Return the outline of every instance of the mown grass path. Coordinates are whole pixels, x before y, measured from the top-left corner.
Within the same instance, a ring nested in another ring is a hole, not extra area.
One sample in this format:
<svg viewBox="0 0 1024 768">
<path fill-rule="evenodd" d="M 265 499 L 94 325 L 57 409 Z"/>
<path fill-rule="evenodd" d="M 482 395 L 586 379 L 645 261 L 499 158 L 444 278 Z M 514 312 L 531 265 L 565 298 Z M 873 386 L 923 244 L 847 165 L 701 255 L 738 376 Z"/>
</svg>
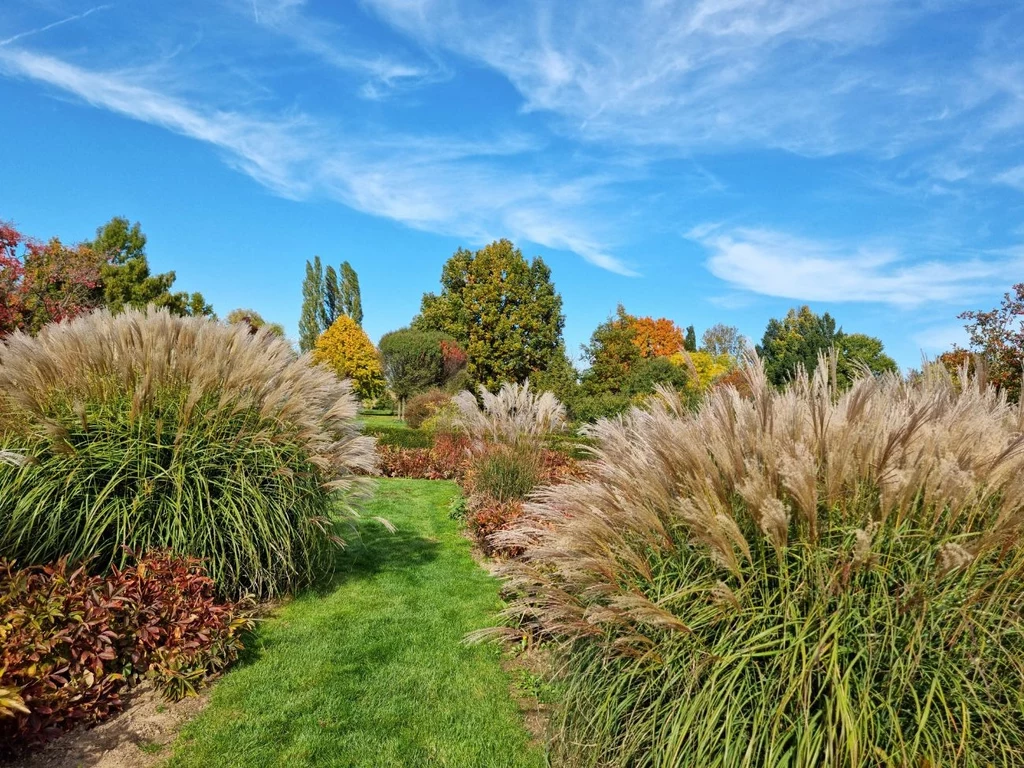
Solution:
<svg viewBox="0 0 1024 768">
<path fill-rule="evenodd" d="M 169 764 L 177 768 L 219 766 L 338 766 L 368 768 L 451 766 L 455 768 L 535 768 L 545 763 L 540 749 L 531 746 L 495 647 L 462 645 L 465 633 L 489 624 L 499 606 L 498 583 L 475 563 L 457 522 L 448 519 L 448 504 L 459 491 L 454 484 L 434 481 L 381 480 L 369 513 L 386 517 L 399 528 L 394 535 L 369 522 L 361 525 L 361 538 L 342 555 L 338 577 L 329 588 L 303 595 L 288 603 L 260 628 L 251 659 L 226 675 L 214 688 L 208 709 L 184 729 Z"/>
</svg>

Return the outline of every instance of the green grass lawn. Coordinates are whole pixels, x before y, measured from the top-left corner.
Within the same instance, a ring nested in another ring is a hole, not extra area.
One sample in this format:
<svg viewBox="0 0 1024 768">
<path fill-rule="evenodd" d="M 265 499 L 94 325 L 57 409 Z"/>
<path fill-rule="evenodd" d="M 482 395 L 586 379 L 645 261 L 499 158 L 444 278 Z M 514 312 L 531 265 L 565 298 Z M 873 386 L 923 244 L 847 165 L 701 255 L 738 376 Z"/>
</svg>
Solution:
<svg viewBox="0 0 1024 768">
<path fill-rule="evenodd" d="M 360 525 L 361 536 L 341 557 L 339 573 L 333 584 L 317 593 L 307 593 L 286 604 L 260 628 L 250 658 L 214 685 L 210 706 L 183 730 L 169 766 L 337 766 L 374 768 L 430 766 L 461 768 L 524 768 L 545 765 L 541 748 L 531 746 L 495 647 L 462 645 L 465 633 L 490 624 L 499 605 L 498 583 L 475 563 L 455 521 L 448 519 L 448 506 L 459 490 L 448 482 L 383 479 L 368 513 L 388 518 L 399 530 L 392 535 L 370 521 Z"/>
<path fill-rule="evenodd" d="M 387 414 L 366 413 L 362 413 L 358 416 L 358 420 L 364 425 L 364 429 L 373 429 L 378 427 L 389 428 L 404 426 L 404 422 L 396 416 Z"/>
</svg>

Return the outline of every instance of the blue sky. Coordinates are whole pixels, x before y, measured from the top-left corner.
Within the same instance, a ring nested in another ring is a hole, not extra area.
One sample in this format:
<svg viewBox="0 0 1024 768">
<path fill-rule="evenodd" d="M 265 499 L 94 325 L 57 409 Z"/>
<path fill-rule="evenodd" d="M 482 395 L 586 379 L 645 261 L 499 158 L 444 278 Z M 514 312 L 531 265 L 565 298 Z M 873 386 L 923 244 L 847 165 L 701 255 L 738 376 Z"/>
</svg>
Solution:
<svg viewBox="0 0 1024 768">
<path fill-rule="evenodd" d="M 548 262 L 564 301 L 567 343 L 573 352 L 621 301 L 631 313 L 666 316 L 699 329 L 726 321 L 758 341 L 769 318 L 803 302 L 832 313 L 846 330 L 876 334 L 904 367 L 963 338 L 959 311 L 993 306 L 1012 283 L 1024 280 L 1024 6 L 1020 2 L 849 0 L 732 0 L 550 3 L 477 0 L 370 0 L 336 3 L 295 0 L 210 0 L 163 3 L 5 0 L 0 11 L 0 152 L 6 168 L 0 190 L 0 216 L 34 236 L 81 240 L 115 214 L 142 222 L 154 268 L 178 272 L 178 289 L 202 291 L 220 313 L 251 306 L 296 334 L 304 261 L 315 254 L 334 264 L 348 258 L 361 275 L 366 327 L 372 338 L 408 322 L 453 250 L 505 236 Z"/>
</svg>

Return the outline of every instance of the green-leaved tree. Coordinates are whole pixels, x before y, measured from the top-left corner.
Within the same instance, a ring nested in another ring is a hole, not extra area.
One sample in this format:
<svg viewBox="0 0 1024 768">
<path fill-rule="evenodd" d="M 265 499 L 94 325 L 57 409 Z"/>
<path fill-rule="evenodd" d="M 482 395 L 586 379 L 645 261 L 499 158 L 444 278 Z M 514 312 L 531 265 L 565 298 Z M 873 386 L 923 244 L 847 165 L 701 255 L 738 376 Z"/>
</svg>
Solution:
<svg viewBox="0 0 1024 768">
<path fill-rule="evenodd" d="M 506 381 L 522 381 L 547 368 L 560 346 L 564 318 L 561 312 L 562 301 L 551 279 L 550 270 L 540 257 L 528 262 L 510 240 L 502 239 L 474 252 L 460 248 L 445 264 L 442 273 L 440 294 L 424 294 L 420 315 L 413 320 L 414 327 L 448 334 L 461 344 L 468 357 L 467 373 L 472 383 L 494 388 Z"/>
<path fill-rule="evenodd" d="M 96 239 L 89 245 L 104 261 L 100 269 L 100 281 L 103 293 L 102 303 L 113 312 L 119 312 L 127 308 L 143 308 L 150 304 L 167 308 L 173 313 L 183 316 L 213 316 L 213 308 L 199 292 L 171 292 L 176 278 L 174 271 L 152 275 L 145 251 L 147 239 L 138 222 L 132 224 L 124 217 L 115 217 L 98 229 Z"/>
</svg>

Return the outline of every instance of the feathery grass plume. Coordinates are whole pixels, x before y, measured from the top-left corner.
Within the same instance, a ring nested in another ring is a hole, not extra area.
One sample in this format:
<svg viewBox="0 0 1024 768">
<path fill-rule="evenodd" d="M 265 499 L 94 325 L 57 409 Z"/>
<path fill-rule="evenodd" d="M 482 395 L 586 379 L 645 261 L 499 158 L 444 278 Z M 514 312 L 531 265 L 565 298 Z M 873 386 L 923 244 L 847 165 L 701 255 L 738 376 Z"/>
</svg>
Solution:
<svg viewBox="0 0 1024 768">
<path fill-rule="evenodd" d="M 504 382 L 496 395 L 481 385 L 478 390 L 481 406 L 474 395 L 468 390 L 461 391 L 453 400 L 459 411 L 459 422 L 471 437 L 496 443 L 515 444 L 525 441 L 536 441 L 546 435 L 563 430 L 566 423 L 566 408 L 552 392 L 536 393 L 530 390 L 529 382 L 522 383 Z"/>
<path fill-rule="evenodd" d="M 331 546 L 340 543 L 340 523 L 357 512 L 355 504 L 365 483 L 353 473 L 375 471 L 374 439 L 361 436 L 355 421 L 357 405 L 348 383 L 294 353 L 287 343 L 264 329 L 253 335 L 246 326 L 226 326 L 204 318 L 183 318 L 152 308 L 112 315 L 104 311 L 45 328 L 34 338 L 17 332 L 0 343 L 0 447 L 25 456 L 21 467 L 0 466 L 0 555 L 27 564 L 48 562 L 63 556 L 92 559 L 95 568 L 125 561 L 126 549 L 144 551 L 157 547 L 206 558 L 209 571 L 223 593 L 272 595 L 307 582 L 332 564 Z"/>
<path fill-rule="evenodd" d="M 598 445 L 586 478 L 541 490 L 515 529 L 498 534 L 503 545 L 526 547 L 523 559 L 504 568 L 519 597 L 506 612 L 510 622 L 554 640 L 561 651 L 564 694 L 554 745 L 555 757 L 567 766 L 686 767 L 1024 765 L 1024 547 L 1024 412 L 980 380 L 931 370 L 913 384 L 891 374 L 857 380 L 846 393 L 836 390 L 834 365 L 823 359 L 812 378 L 802 373 L 785 392 L 769 387 L 757 360 L 745 371 L 753 397 L 743 398 L 730 386 L 710 392 L 698 412 L 690 414 L 669 390 L 653 406 L 589 428 Z"/>
</svg>

